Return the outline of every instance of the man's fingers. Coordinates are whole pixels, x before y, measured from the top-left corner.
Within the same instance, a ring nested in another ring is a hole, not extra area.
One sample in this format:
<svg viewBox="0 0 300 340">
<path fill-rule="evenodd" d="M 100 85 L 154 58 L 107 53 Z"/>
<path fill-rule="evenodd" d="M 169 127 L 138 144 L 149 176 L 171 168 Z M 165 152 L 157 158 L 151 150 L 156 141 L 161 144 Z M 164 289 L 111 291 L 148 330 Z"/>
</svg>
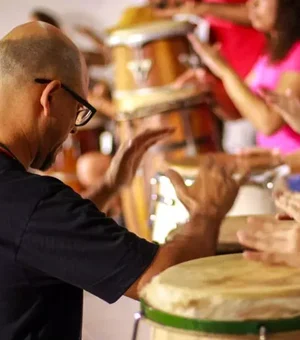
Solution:
<svg viewBox="0 0 300 340">
<path fill-rule="evenodd" d="M 265 263 L 266 264 L 275 265 L 284 264 L 285 262 L 285 256 L 281 254 L 264 252 L 257 252 L 247 251 L 243 253 L 244 258 L 248 260 Z"/>
<path fill-rule="evenodd" d="M 175 130 L 175 128 L 173 128 L 167 127 L 169 128 L 153 129 L 147 129 L 144 131 L 140 133 L 135 137 L 133 138 L 133 142 L 135 142 L 138 144 L 143 143 L 147 141 L 152 138 L 156 137 L 160 138 L 159 137 L 163 138 L 167 136 L 165 135 L 171 135 Z"/>
<path fill-rule="evenodd" d="M 260 229 L 265 228 L 265 230 L 269 231 L 273 231 L 281 223 L 274 217 L 276 216 L 265 216 L 261 217 L 249 217 L 247 220 L 248 225 L 251 227 L 259 227 Z"/>
<path fill-rule="evenodd" d="M 188 188 L 185 183 L 182 177 L 176 171 L 169 169 L 166 173 L 166 175 L 170 180 L 174 187 L 177 195 L 179 199 L 188 209 L 192 207 L 193 205 L 193 200 L 189 193 Z"/>
</svg>

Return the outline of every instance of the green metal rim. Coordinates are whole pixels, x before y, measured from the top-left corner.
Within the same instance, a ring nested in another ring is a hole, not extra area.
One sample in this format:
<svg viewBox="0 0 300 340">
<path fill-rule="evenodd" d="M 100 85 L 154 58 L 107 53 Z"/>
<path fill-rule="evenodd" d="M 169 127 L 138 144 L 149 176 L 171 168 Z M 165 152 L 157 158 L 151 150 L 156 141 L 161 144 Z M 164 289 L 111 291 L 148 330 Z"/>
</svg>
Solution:
<svg viewBox="0 0 300 340">
<path fill-rule="evenodd" d="M 141 300 L 141 307 L 143 315 L 145 318 L 160 325 L 173 328 L 189 331 L 200 332 L 204 333 L 225 334 L 245 335 L 247 334 L 258 335 L 261 327 L 265 327 L 267 333 L 280 333 L 300 330 L 300 317 L 290 318 L 291 319 L 265 320 L 230 321 L 216 321 L 193 319 L 177 316 L 155 309 L 150 306 L 143 300 Z"/>
</svg>

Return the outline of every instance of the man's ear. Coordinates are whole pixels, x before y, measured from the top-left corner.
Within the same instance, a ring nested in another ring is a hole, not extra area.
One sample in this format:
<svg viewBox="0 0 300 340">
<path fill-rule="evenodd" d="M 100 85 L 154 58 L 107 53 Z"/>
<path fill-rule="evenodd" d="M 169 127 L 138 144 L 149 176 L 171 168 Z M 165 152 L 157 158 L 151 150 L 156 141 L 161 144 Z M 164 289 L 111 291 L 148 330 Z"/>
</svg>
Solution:
<svg viewBox="0 0 300 340">
<path fill-rule="evenodd" d="M 49 115 L 50 113 L 50 105 L 52 98 L 53 94 L 61 88 L 61 83 L 59 82 L 60 81 L 54 80 L 47 84 L 42 93 L 40 100 L 40 104 L 42 105 L 43 109 L 44 115 Z"/>
</svg>

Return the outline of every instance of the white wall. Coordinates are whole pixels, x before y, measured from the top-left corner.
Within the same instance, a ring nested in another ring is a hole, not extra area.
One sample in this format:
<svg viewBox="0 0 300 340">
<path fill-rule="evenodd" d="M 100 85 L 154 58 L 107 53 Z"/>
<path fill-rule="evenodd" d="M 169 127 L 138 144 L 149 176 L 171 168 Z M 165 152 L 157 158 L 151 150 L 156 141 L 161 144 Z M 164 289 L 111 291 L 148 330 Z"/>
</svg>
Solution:
<svg viewBox="0 0 300 340">
<path fill-rule="evenodd" d="M 28 13 L 34 8 L 43 8 L 52 10 L 65 25 L 68 32 L 72 34 L 71 28 L 75 23 L 89 25 L 100 30 L 115 24 L 123 9 L 133 4 L 140 3 L 140 0 L 0 0 L 0 38 L 15 26 L 28 21 Z"/>
</svg>

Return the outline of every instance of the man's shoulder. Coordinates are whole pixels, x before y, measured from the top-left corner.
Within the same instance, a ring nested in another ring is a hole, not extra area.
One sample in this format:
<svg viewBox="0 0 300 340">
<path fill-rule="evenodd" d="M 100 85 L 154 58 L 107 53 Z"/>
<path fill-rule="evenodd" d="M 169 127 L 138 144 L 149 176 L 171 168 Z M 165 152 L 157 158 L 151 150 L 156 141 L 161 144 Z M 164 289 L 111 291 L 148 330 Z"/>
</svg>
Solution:
<svg viewBox="0 0 300 340">
<path fill-rule="evenodd" d="M 36 174 L 28 172 L 22 171 L 13 171 L 4 173 L 0 178 L 0 192 L 2 196 L 10 196 L 15 197 L 16 200 L 20 199 L 27 200 L 37 200 L 41 199 L 46 196 L 65 191 L 75 194 L 72 189 L 56 178 L 49 176 Z"/>
</svg>

